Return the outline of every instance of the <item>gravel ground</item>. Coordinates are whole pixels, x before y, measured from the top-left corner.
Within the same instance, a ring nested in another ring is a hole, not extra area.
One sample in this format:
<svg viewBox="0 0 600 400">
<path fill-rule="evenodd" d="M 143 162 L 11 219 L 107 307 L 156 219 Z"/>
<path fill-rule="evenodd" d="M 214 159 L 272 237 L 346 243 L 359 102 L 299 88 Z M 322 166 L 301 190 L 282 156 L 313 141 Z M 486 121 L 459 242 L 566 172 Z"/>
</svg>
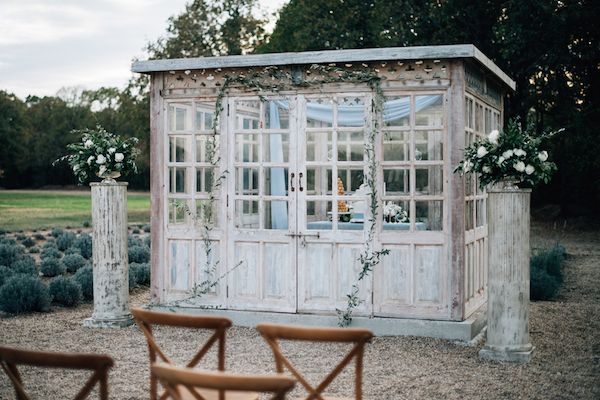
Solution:
<svg viewBox="0 0 600 400">
<path fill-rule="evenodd" d="M 409 337 L 377 337 L 367 348 L 365 358 L 364 399 L 600 399 L 600 230 L 557 229 L 537 224 L 532 230 L 532 244 L 534 248 L 547 247 L 558 241 L 566 247 L 569 257 L 566 263 L 566 282 L 557 300 L 552 302 L 536 302 L 531 304 L 531 335 L 535 350 L 533 359 L 528 365 L 514 365 L 482 361 L 477 356 L 482 344 L 470 347 L 444 340 Z M 93 312 L 90 304 L 73 310 L 59 309 L 52 313 L 0 318 L 0 344 L 43 350 L 107 353 L 115 359 L 116 364 L 110 375 L 110 396 L 116 399 L 148 399 L 148 358 L 144 337 L 136 326 L 118 330 L 84 329 L 81 322 Z M 272 372 L 274 367 L 270 350 L 254 330 L 235 326 L 228 332 L 227 369 L 236 372 L 257 373 Z M 24 381 L 38 399 L 59 399 L 71 397 L 83 380 L 83 373 L 23 368 Z M 316 345 L 299 342 L 285 344 L 284 349 L 310 380 L 318 379 L 342 357 L 346 348 L 338 345 Z M 206 336 L 193 331 L 169 328 L 155 330 L 168 355 L 181 362 L 190 358 Z M 351 394 L 353 377 L 348 371 L 329 387 L 332 394 Z M 0 399 L 15 398 L 6 376 L 0 373 Z M 139 291 L 132 295 L 131 304 L 143 304 L 148 301 L 148 291 Z M 204 365 L 215 366 L 216 355 L 210 354 Z"/>
</svg>

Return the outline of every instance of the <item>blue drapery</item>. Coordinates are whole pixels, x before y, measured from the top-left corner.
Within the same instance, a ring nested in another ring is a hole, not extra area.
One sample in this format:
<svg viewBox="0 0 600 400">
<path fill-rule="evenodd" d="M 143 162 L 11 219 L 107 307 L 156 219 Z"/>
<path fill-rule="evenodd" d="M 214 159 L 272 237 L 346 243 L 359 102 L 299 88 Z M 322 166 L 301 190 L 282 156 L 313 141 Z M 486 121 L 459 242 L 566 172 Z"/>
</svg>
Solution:
<svg viewBox="0 0 600 400">
<path fill-rule="evenodd" d="M 384 102 L 383 113 L 383 123 L 401 119 L 410 116 L 410 97 L 406 96 Z M 338 105 L 338 124 L 345 126 L 361 126 L 365 125 L 364 104 Z M 333 125 L 333 103 L 316 103 L 308 102 L 306 111 L 307 119 Z M 271 201 L 271 229 L 288 229 L 287 201 Z M 270 188 L 272 196 L 286 196 L 284 167 L 271 168 Z M 289 110 L 289 102 L 285 100 L 269 101 L 269 123 L 270 129 L 281 129 L 279 110 Z M 282 134 L 270 134 L 270 156 L 272 162 L 284 162 Z M 420 111 L 438 103 L 442 99 L 441 95 L 421 95 L 415 97 L 415 112 Z"/>
</svg>

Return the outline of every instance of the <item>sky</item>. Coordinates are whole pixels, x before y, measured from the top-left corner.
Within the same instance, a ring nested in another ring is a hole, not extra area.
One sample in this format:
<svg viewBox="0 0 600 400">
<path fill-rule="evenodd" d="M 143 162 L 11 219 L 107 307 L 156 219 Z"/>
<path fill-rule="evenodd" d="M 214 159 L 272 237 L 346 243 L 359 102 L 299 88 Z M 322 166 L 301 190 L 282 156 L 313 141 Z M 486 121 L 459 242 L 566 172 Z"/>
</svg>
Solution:
<svg viewBox="0 0 600 400">
<path fill-rule="evenodd" d="M 0 89 L 14 94 L 23 99 L 28 95 L 54 95 L 63 87 L 81 87 L 85 89 L 96 89 L 102 86 L 114 86 L 122 89 L 132 74 L 130 70 L 132 59 L 146 59 L 144 49 L 146 44 L 166 34 L 167 20 L 170 16 L 180 14 L 189 0 L 0 0 Z M 259 0 L 261 7 L 270 14 L 280 8 L 287 0 Z M 275 21 L 271 16 L 271 30 Z"/>
</svg>

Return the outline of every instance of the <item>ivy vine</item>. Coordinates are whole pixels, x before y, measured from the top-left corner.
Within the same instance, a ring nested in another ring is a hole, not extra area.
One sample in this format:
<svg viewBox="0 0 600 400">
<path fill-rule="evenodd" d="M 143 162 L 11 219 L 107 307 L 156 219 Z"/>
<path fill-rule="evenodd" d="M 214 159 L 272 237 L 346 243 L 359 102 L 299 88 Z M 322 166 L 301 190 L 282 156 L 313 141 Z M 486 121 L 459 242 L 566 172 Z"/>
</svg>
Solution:
<svg viewBox="0 0 600 400">
<path fill-rule="evenodd" d="M 340 68 L 334 64 L 325 65 L 313 64 L 305 72 L 305 78 L 275 66 L 270 66 L 259 70 L 251 69 L 246 72 L 233 75 L 225 75 L 216 95 L 212 132 L 207 144 L 207 154 L 214 172 L 219 171 L 220 159 L 218 148 L 218 128 L 221 115 L 224 109 L 223 102 L 230 89 L 234 87 L 254 91 L 262 102 L 267 100 L 265 93 L 277 93 L 281 91 L 340 83 L 367 84 L 374 94 L 372 102 L 373 118 L 372 128 L 368 134 L 368 142 L 364 145 L 368 163 L 368 172 L 364 180 L 369 189 L 370 217 L 367 221 L 368 226 L 365 244 L 358 257 L 362 269 L 347 296 L 347 307 L 343 310 L 337 309 L 338 321 L 339 326 L 347 326 L 351 323 L 353 310 L 363 302 L 359 296 L 359 284 L 372 272 L 374 267 L 381 262 L 381 258 L 389 253 L 388 249 L 377 250 L 374 245 L 376 225 L 379 215 L 376 180 L 378 165 L 375 155 L 375 146 L 380 130 L 380 121 L 383 111 L 383 92 L 381 88 L 382 77 L 378 75 L 377 70 L 368 68 L 365 63 L 361 69 L 352 69 L 350 64 Z M 207 278 L 194 286 L 191 292 L 193 297 L 199 297 L 206 294 L 231 272 L 244 263 L 241 261 L 221 275 L 216 277 L 218 262 L 212 263 L 213 243 L 209 237 L 215 226 L 214 211 L 220 189 L 226 179 L 228 172 L 226 169 L 214 180 L 209 193 L 208 204 L 203 206 L 200 219 L 196 213 L 189 212 L 196 224 L 201 223 L 201 234 L 206 260 L 204 268 Z"/>
</svg>

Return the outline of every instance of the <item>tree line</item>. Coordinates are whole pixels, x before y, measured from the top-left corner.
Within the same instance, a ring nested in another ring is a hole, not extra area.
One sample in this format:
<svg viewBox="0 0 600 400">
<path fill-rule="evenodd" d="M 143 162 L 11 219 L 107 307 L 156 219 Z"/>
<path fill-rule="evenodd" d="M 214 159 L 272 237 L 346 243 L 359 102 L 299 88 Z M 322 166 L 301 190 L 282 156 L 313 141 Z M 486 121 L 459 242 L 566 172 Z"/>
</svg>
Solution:
<svg viewBox="0 0 600 400">
<path fill-rule="evenodd" d="M 600 211 L 600 97 L 600 31 L 596 26 L 600 18 L 600 2 L 588 0 L 439 0 L 426 2 L 413 0 L 291 0 L 273 17 L 261 13 L 257 0 L 193 0 L 188 3 L 183 12 L 168 19 L 165 36 L 147 45 L 147 54 L 151 59 L 334 49 L 473 43 L 517 82 L 517 90 L 507 97 L 505 115 L 533 124 L 538 132 L 566 128 L 547 145 L 559 169 L 552 182 L 534 191 L 534 201 L 559 204 L 564 214 L 585 214 Z M 130 179 L 133 188 L 148 188 L 148 169 L 149 105 L 146 77 L 133 77 L 125 89 L 106 88 L 74 94 L 73 90 L 42 98 L 31 96 L 23 101 L 6 92 L 0 92 L 0 187 L 38 187 L 43 185 L 75 183 L 65 166 L 50 167 L 49 163 L 64 152 L 64 145 L 73 140 L 69 130 L 101 124 L 109 131 L 140 137 L 143 153 L 139 176 Z M 276 24 L 270 36 L 264 30 L 269 18 L 276 18 Z"/>
</svg>

